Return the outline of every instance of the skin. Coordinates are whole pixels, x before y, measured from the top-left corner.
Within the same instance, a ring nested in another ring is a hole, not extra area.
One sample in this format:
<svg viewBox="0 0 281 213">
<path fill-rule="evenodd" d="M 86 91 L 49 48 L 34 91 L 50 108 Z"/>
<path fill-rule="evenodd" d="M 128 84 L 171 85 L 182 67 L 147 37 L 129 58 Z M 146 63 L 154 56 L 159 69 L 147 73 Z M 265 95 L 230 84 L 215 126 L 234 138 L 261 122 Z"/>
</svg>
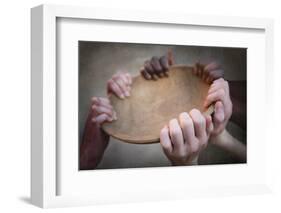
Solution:
<svg viewBox="0 0 281 213">
<path fill-rule="evenodd" d="M 167 51 L 169 52 L 165 55 L 159 58 L 155 56 L 152 57 L 151 60 L 149 60 L 145 61 L 144 65 L 140 70 L 140 72 L 145 79 L 150 80 L 157 80 L 158 78 L 167 77 L 168 77 L 169 67 L 174 64 L 174 60 L 173 55 L 171 51 Z"/>
<path fill-rule="evenodd" d="M 247 89 L 246 81 L 228 81 L 229 93 L 231 100 L 233 104 L 233 111 L 232 115 L 230 118 L 231 122 L 232 121 L 241 127 L 241 128 L 246 130 L 246 111 L 247 107 L 246 102 L 246 87 Z M 193 72 L 196 75 L 201 78 L 207 83 L 211 83 L 216 80 L 224 77 L 224 71 L 221 67 L 219 63 L 211 61 L 207 63 L 197 62 L 194 67 Z"/>
<path fill-rule="evenodd" d="M 219 135 L 225 128 L 232 114 L 232 104 L 229 93 L 229 87 L 228 82 L 221 78 L 220 78 L 216 80 L 211 85 L 204 103 L 204 107 L 208 107 L 210 105 L 214 103 L 215 105 L 215 112 L 213 116 L 214 128 L 213 132 L 212 133 L 213 136 Z"/>
<path fill-rule="evenodd" d="M 246 162 L 247 150 L 245 145 L 235 138 L 225 129 L 221 132 L 222 133 L 214 137 L 210 137 L 210 143 L 211 143 L 222 149 L 227 152 L 231 155 L 241 163 L 245 163 Z"/>
<path fill-rule="evenodd" d="M 228 133 L 228 132 L 225 128 L 232 114 L 232 103 L 230 99 L 229 87 L 228 82 L 221 78 L 214 81 L 210 88 L 205 102 L 205 106 L 211 105 L 210 104 L 215 102 L 215 112 L 213 116 L 214 129 L 210 137 L 210 143 L 215 145 L 227 152 L 234 157 L 240 162 L 246 162 L 246 145 L 241 142 Z"/>
<path fill-rule="evenodd" d="M 189 114 L 185 113 L 181 113 L 178 122 L 175 118 L 169 122 L 169 124 L 162 129 L 160 135 L 160 142 L 164 151 L 164 152 L 173 165 L 192 165 L 196 164 L 201 151 L 207 146 L 208 141 L 229 153 L 234 157 L 241 162 L 246 162 L 246 146 L 229 134 L 225 128 L 232 113 L 232 103 L 230 99 L 228 82 L 221 78 L 214 81 L 210 88 L 204 104 L 207 106 L 215 102 L 215 111 L 213 115 L 213 120 L 210 116 L 204 117 L 198 110 L 194 109 Z"/>
<path fill-rule="evenodd" d="M 85 126 L 81 144 L 80 147 L 80 170 L 89 169 L 93 169 L 97 167 L 103 156 L 103 154 L 108 144 L 110 137 L 106 133 L 102 131 L 101 126 L 104 122 L 110 122 L 117 119 L 117 116 L 108 98 L 102 97 L 93 97 L 92 100 L 90 109 Z M 125 98 L 130 96 L 130 92 L 131 88 L 132 80 L 131 76 L 127 73 L 123 72 L 117 72 L 112 78 L 108 80 L 107 85 L 107 92 L 108 96 L 115 95 L 121 99 L 125 99 Z"/>
<path fill-rule="evenodd" d="M 178 119 L 173 119 L 161 130 L 160 135 L 160 143 L 167 158 L 171 161 L 172 165 L 178 166 L 187 165 L 194 165 L 198 164 L 198 157 L 201 151 L 207 147 L 209 137 L 213 129 L 213 126 L 211 116 L 204 117 L 199 110 L 194 109 L 189 112 L 190 113 L 184 112 L 180 114 Z"/>
</svg>

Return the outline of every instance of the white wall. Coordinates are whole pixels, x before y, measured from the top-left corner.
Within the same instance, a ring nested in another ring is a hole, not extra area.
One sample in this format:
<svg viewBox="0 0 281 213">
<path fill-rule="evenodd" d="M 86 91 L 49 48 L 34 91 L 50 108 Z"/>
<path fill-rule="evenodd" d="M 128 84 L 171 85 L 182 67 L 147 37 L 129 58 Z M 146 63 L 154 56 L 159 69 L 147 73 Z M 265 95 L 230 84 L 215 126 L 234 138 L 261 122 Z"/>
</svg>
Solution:
<svg viewBox="0 0 281 213">
<path fill-rule="evenodd" d="M 281 162 L 279 151 L 281 141 L 278 132 L 280 125 L 280 111 L 277 115 L 277 109 L 281 109 L 280 96 L 281 86 L 277 85 L 281 79 L 281 62 L 278 60 L 281 55 L 281 18 L 280 7 L 277 1 L 266 0 L 260 1 L 249 1 L 243 0 L 227 1 L 223 0 L 201 1 L 153 1 L 149 0 L 133 1 L 111 1 L 107 0 L 99 1 L 88 1 L 82 0 L 78 1 L 70 0 L 43 1 L 31 0 L 10 0 L 1 2 L 1 20 L 0 18 L 1 26 L 0 38 L 1 68 L 0 88 L 1 94 L 0 114 L 1 124 L 1 141 L 3 145 L 0 154 L 1 161 L 0 190 L 0 206 L 1 212 L 24 211 L 35 212 L 40 209 L 28 204 L 30 169 L 30 150 L 30 45 L 30 8 L 42 3 L 73 4 L 107 7 L 133 9 L 143 9 L 159 11 L 174 11 L 187 12 L 199 14 L 210 14 L 239 16 L 270 17 L 275 19 L 275 83 L 275 115 L 274 124 L 271 124 L 277 134 L 272 136 L 273 141 L 270 141 L 273 145 L 271 156 L 274 161 L 273 168 L 276 168 L 275 175 L 276 184 L 274 190 L 274 194 L 257 196 L 216 198 L 210 199 L 196 199 L 185 201 L 180 201 L 139 204 L 117 205 L 67 209 L 71 212 L 81 211 L 88 212 L 100 211 L 105 212 L 130 212 L 157 211 L 169 212 L 173 211 L 190 212 L 196 211 L 209 212 L 211 211 L 222 212 L 254 211 L 259 212 L 276 212 L 281 210 L 279 203 L 281 199 L 281 170 L 278 162 Z M 62 210 L 50 210 L 53 212 L 58 212 Z"/>
</svg>

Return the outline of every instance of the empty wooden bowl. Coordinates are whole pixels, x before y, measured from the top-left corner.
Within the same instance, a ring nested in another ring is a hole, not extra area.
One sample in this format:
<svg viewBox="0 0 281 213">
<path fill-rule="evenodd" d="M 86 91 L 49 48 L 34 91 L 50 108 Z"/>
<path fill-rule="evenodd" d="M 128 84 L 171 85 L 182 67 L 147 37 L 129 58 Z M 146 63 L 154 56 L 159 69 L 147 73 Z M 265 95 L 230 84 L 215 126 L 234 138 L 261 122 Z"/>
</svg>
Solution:
<svg viewBox="0 0 281 213">
<path fill-rule="evenodd" d="M 168 74 L 170 76 L 160 78 L 157 80 L 146 80 L 140 75 L 133 78 L 131 93 L 131 97 L 122 100 L 113 95 L 110 98 L 111 103 L 117 114 L 117 120 L 110 123 L 108 122 L 103 124 L 102 127 L 105 132 L 113 137 L 121 140 L 127 142 L 139 144 L 154 143 L 159 141 L 160 130 L 173 118 L 178 118 L 181 112 L 189 112 L 191 109 L 196 108 L 205 113 L 210 114 L 213 112 L 213 106 L 206 109 L 202 106 L 210 85 L 204 82 L 198 77 L 192 74 L 192 67 L 178 65 L 170 67 Z"/>
</svg>

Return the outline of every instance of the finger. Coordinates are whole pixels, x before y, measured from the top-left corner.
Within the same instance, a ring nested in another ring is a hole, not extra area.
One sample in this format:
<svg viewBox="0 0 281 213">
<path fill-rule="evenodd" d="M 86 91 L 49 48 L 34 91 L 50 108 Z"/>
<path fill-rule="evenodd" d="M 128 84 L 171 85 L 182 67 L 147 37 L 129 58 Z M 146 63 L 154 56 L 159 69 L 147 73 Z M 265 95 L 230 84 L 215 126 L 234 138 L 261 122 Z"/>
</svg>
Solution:
<svg viewBox="0 0 281 213">
<path fill-rule="evenodd" d="M 213 82 L 215 83 L 219 83 L 219 82 L 223 83 L 224 81 L 224 79 L 222 78 L 218 78 L 220 79 L 217 79 Z"/>
<path fill-rule="evenodd" d="M 216 62 L 210 62 L 212 63 L 208 63 L 205 67 L 204 69 L 210 71 L 220 69 L 220 64 L 219 64 Z"/>
<path fill-rule="evenodd" d="M 100 102 L 98 106 L 102 106 L 107 108 L 113 111 L 113 107 L 110 102 L 108 102 L 104 100 L 100 99 Z"/>
<path fill-rule="evenodd" d="M 161 66 L 158 58 L 154 56 L 154 57 L 151 58 L 151 64 L 154 70 L 156 75 L 160 77 L 162 77 L 162 75 L 161 75 L 163 71 L 162 66 Z"/>
<path fill-rule="evenodd" d="M 108 98 L 100 97 L 92 97 L 91 101 L 93 105 L 94 104 L 99 105 L 102 101 L 102 103 L 106 103 L 110 104 L 110 102 Z"/>
<path fill-rule="evenodd" d="M 116 79 L 121 78 L 127 87 L 129 84 L 129 82 L 127 78 L 125 73 L 123 72 L 121 72 L 116 78 Z"/>
<path fill-rule="evenodd" d="M 211 75 L 211 71 L 216 70 L 220 68 L 220 65 L 216 62 L 212 62 L 207 64 L 203 67 L 203 73 L 202 77 L 204 78 L 201 78 L 205 81 L 208 81 L 206 80 L 212 77 Z"/>
<path fill-rule="evenodd" d="M 127 78 L 129 86 L 133 85 L 132 84 L 132 77 L 130 73 L 125 73 L 125 77 Z"/>
<path fill-rule="evenodd" d="M 229 86 L 227 81 L 222 78 L 219 78 L 215 80 L 214 81 L 212 85 L 212 87 L 218 86 L 222 88 L 227 92 L 229 92 Z"/>
<path fill-rule="evenodd" d="M 168 76 L 169 66 L 169 62 L 167 56 L 162 56 L 160 59 L 160 63 L 163 69 L 163 72 L 164 76 L 168 77 L 169 75 Z"/>
<path fill-rule="evenodd" d="M 110 116 L 111 117 L 113 117 L 113 110 L 106 107 L 99 105 L 101 106 L 94 105 L 92 106 L 92 110 L 94 114 L 95 115 L 104 114 L 104 113 Z"/>
<path fill-rule="evenodd" d="M 223 84 L 219 82 L 215 83 L 213 83 L 210 88 L 208 92 L 208 94 L 214 93 L 216 91 L 220 89 L 223 89 Z"/>
<path fill-rule="evenodd" d="M 212 120 L 212 117 L 210 115 L 206 115 L 208 116 L 205 116 L 206 121 L 206 125 L 207 135 L 210 135 L 214 128 Z"/>
<path fill-rule="evenodd" d="M 204 64 L 201 64 L 203 63 L 199 61 L 199 62 L 196 63 L 197 69 L 197 76 L 198 76 L 202 79 L 203 72 L 204 68 Z"/>
<path fill-rule="evenodd" d="M 173 53 L 171 49 L 170 50 L 169 49 L 167 53 L 168 63 L 170 66 L 174 64 L 175 62 Z"/>
<path fill-rule="evenodd" d="M 169 130 L 167 126 L 165 126 L 160 132 L 160 143 L 162 147 L 167 154 L 171 154 L 173 149 L 171 140 L 169 134 Z"/>
<path fill-rule="evenodd" d="M 114 78 L 113 77 L 114 82 L 118 85 L 122 93 L 125 97 L 129 97 L 130 95 L 129 90 L 126 83 L 127 80 L 126 79 L 123 75 L 120 75 L 118 76 Z"/>
<path fill-rule="evenodd" d="M 151 79 L 156 80 L 154 74 L 155 74 L 152 66 L 149 60 L 145 61 L 144 67 L 147 73 L 149 73 L 151 77 Z"/>
<path fill-rule="evenodd" d="M 169 131 L 172 143 L 175 151 L 179 151 L 183 147 L 184 143 L 182 131 L 180 126 L 177 120 L 178 119 L 171 119 L 169 123 Z"/>
<path fill-rule="evenodd" d="M 118 85 L 111 79 L 108 81 L 108 89 L 109 93 L 113 93 L 118 97 L 122 99 L 126 98 L 125 97 L 122 91 Z"/>
<path fill-rule="evenodd" d="M 184 112 L 185 113 L 181 113 L 179 117 L 180 127 L 181 127 L 185 143 L 190 144 L 190 141 L 194 140 L 195 135 L 193 123 L 192 119 L 189 115 L 188 113 Z"/>
<path fill-rule="evenodd" d="M 226 93 L 224 89 L 221 88 L 217 90 L 210 94 L 208 94 L 206 99 L 204 103 L 204 107 L 207 107 L 214 102 L 221 101 L 225 104 L 226 104 L 225 101 L 225 95 Z"/>
<path fill-rule="evenodd" d="M 216 102 L 215 106 L 214 121 L 216 125 L 217 125 L 223 122 L 225 118 L 224 107 L 222 102 L 221 101 L 217 101 L 219 102 Z"/>
<path fill-rule="evenodd" d="M 148 73 L 143 67 L 140 71 L 143 77 L 147 80 L 151 80 L 151 77 L 149 73 Z"/>
<path fill-rule="evenodd" d="M 206 80 L 207 82 L 207 78 L 209 83 L 211 83 L 213 81 L 223 77 L 224 71 L 220 69 L 216 70 L 213 70 L 209 72 L 208 79 L 207 77 Z"/>
<path fill-rule="evenodd" d="M 113 108 L 108 98 L 97 97 L 93 97 L 95 98 L 92 98 L 92 106 L 96 105 L 97 106 L 102 106 L 106 107 L 110 110 L 113 110 Z"/>
<path fill-rule="evenodd" d="M 224 80 L 223 84 L 226 92 L 227 92 L 228 95 L 229 93 L 229 86 L 228 81 Z"/>
<path fill-rule="evenodd" d="M 153 68 L 149 60 L 147 60 L 146 62 L 145 60 L 144 66 L 146 70 L 149 74 L 153 74 Z"/>
<path fill-rule="evenodd" d="M 203 69 L 202 74 L 202 79 L 203 81 L 207 81 L 207 80 L 210 76 L 210 72 L 209 74 L 210 71 L 205 69 Z"/>
<path fill-rule="evenodd" d="M 161 65 L 163 70 L 167 71 L 169 68 L 169 62 L 167 56 L 162 56 L 160 59 L 160 65 Z"/>
<path fill-rule="evenodd" d="M 192 72 L 194 75 L 198 75 L 199 68 L 199 64 L 197 61 L 193 67 Z"/>
<path fill-rule="evenodd" d="M 205 129 L 206 131 L 206 121 L 205 119 L 199 110 L 195 109 L 192 109 L 190 112 L 190 117 L 192 118 L 195 132 L 195 136 L 198 138 L 200 138 L 204 136 L 205 136 L 206 132 Z"/>
<path fill-rule="evenodd" d="M 106 114 L 101 114 L 92 119 L 93 124 L 94 123 L 101 124 L 105 122 L 106 121 L 111 122 L 114 120 L 111 118 Z"/>
</svg>

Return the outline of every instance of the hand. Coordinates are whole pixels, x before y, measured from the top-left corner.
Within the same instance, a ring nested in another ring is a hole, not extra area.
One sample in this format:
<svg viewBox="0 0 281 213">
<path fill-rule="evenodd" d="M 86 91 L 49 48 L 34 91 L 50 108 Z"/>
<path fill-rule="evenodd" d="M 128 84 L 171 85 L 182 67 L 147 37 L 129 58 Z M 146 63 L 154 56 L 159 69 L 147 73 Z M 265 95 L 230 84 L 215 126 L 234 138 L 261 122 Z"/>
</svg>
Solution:
<svg viewBox="0 0 281 213">
<path fill-rule="evenodd" d="M 101 160 L 103 156 L 105 150 L 109 142 L 109 137 L 100 127 L 101 124 L 105 122 L 110 122 L 116 119 L 116 114 L 113 109 L 108 98 L 94 97 L 92 99 L 91 108 L 89 113 L 87 119 L 83 133 L 82 142 L 80 146 L 79 167 L 81 169 L 95 169 Z"/>
<path fill-rule="evenodd" d="M 190 165 L 197 164 L 199 154 L 202 150 L 206 148 L 211 131 L 212 133 L 213 127 L 212 120 L 211 116 L 203 116 L 199 110 L 193 108 L 188 115 L 188 113 L 184 112 L 179 115 L 179 121 L 175 119 L 170 120 L 169 124 L 162 129 L 160 133 L 160 142 L 164 151 L 164 152 L 173 165 Z"/>
<path fill-rule="evenodd" d="M 194 65 L 193 70 L 193 74 L 197 75 L 198 76 L 203 80 L 208 83 L 212 83 L 215 80 L 223 77 L 224 73 L 224 70 L 220 68 L 222 67 L 216 62 L 212 62 L 204 64 L 199 62 L 198 62 Z"/>
<path fill-rule="evenodd" d="M 114 94 L 121 99 L 123 99 L 130 96 L 130 92 L 132 83 L 132 78 L 130 74 L 128 73 L 121 72 L 117 72 L 116 74 L 112 76 L 112 78 L 108 80 L 107 85 L 107 93 L 110 97 L 111 94 Z"/>
<path fill-rule="evenodd" d="M 174 61 L 173 56 L 171 51 L 167 51 L 169 52 L 165 55 L 159 58 L 155 56 L 154 56 L 149 60 L 145 61 L 144 66 L 145 67 L 142 67 L 140 71 L 144 78 L 148 80 L 157 80 L 157 77 L 160 78 L 163 76 L 167 76 L 168 75 L 167 73 L 170 66 L 174 64 Z"/>
<path fill-rule="evenodd" d="M 216 80 L 215 80 L 211 86 L 210 87 L 207 97 L 205 101 L 204 106 L 207 107 L 213 103 L 215 103 L 215 111 L 213 119 L 214 125 L 214 129 L 212 133 L 212 136 L 216 136 L 220 134 L 225 128 L 226 125 L 232 114 L 232 103 L 230 98 L 228 82 L 221 78 Z"/>
<path fill-rule="evenodd" d="M 115 112 L 108 98 L 97 97 L 93 97 L 92 100 L 92 104 L 91 108 L 92 112 L 92 117 L 91 119 L 93 123 L 100 125 L 105 122 L 112 122 L 112 121 L 117 119 L 116 113 Z"/>
</svg>

